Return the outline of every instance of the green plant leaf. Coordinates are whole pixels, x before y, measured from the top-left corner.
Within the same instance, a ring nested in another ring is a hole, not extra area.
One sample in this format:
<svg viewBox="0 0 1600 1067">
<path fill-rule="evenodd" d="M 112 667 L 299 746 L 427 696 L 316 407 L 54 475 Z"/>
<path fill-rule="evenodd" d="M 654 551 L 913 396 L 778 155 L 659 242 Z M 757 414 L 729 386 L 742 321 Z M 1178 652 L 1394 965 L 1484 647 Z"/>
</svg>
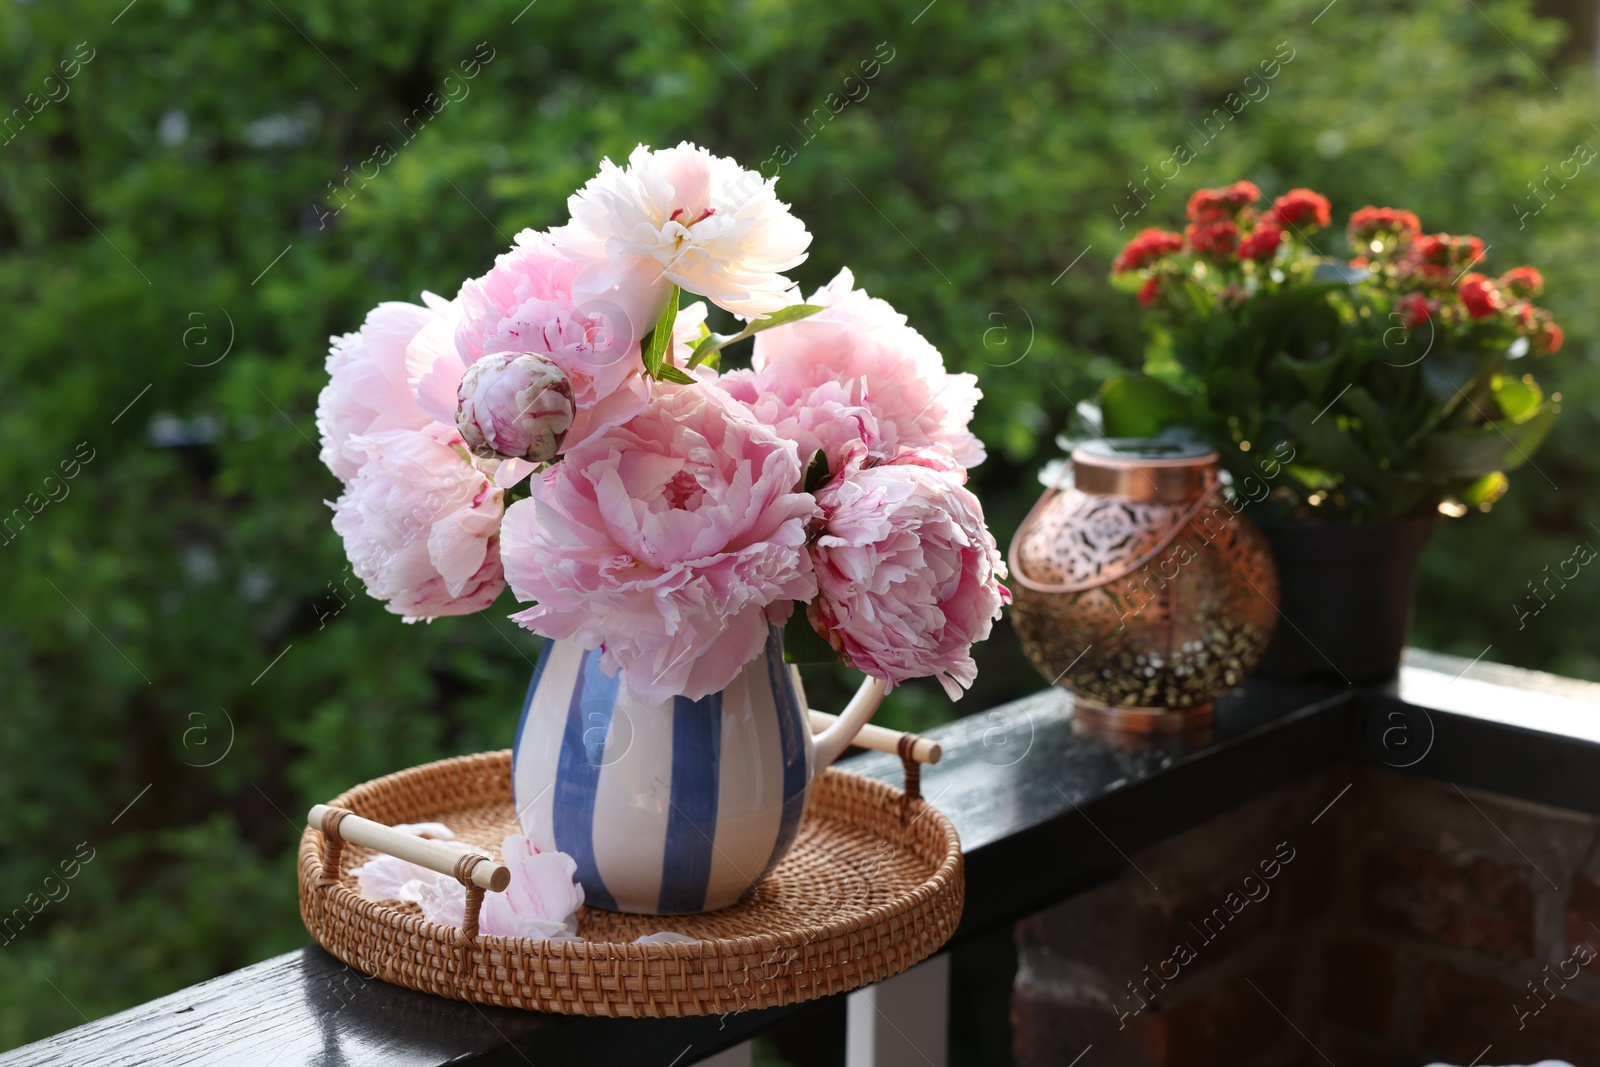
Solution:
<svg viewBox="0 0 1600 1067">
<path fill-rule="evenodd" d="M 673 364 L 664 362 L 658 369 L 657 377 L 662 380 L 682 384 L 695 384 L 697 380 Z"/>
<path fill-rule="evenodd" d="M 1470 507 L 1480 507 L 1486 504 L 1491 504 L 1509 489 L 1509 481 L 1502 471 L 1494 471 L 1475 481 L 1459 494 L 1461 501 Z"/>
<path fill-rule="evenodd" d="M 691 369 L 698 366 L 719 352 L 721 348 L 732 342 L 736 335 L 723 335 L 712 333 L 708 331 L 696 344 L 688 364 Z"/>
<path fill-rule="evenodd" d="M 1144 272 L 1136 271 L 1128 271 L 1121 273 L 1113 273 L 1109 275 L 1109 284 L 1115 289 L 1130 295 L 1137 294 L 1144 286 L 1148 278 Z"/>
<path fill-rule="evenodd" d="M 665 306 L 652 331 L 644 338 L 641 348 L 641 356 L 646 374 L 659 377 L 672 341 L 672 331 L 678 311 L 680 291 L 678 286 L 672 284 Z"/>
<path fill-rule="evenodd" d="M 1547 404 L 1536 414 L 1519 423 L 1504 420 L 1479 427 L 1435 433 L 1424 440 L 1423 463 L 1430 472 L 1442 480 L 1476 480 L 1495 471 L 1510 471 L 1526 463 L 1553 425 L 1556 414 L 1554 406 Z"/>
<path fill-rule="evenodd" d="M 1213 403 L 1224 405 L 1229 412 L 1243 416 L 1256 411 L 1261 403 L 1263 383 L 1259 375 L 1253 374 L 1242 368 L 1220 367 L 1211 372 L 1210 391 Z"/>
<path fill-rule="evenodd" d="M 824 310 L 820 305 L 796 304 L 780 309 L 752 322 L 739 332 L 731 335 L 721 335 L 708 332 L 696 345 L 688 365 L 691 370 L 714 355 L 726 346 L 751 337 L 758 333 L 776 326 L 800 320 Z"/>
<path fill-rule="evenodd" d="M 1188 405 L 1184 397 L 1164 383 L 1145 375 L 1127 375 L 1111 378 L 1101 385 L 1099 399 L 1104 423 L 1103 428 L 1107 437 L 1154 437 L 1167 427 L 1183 422 L 1188 413 Z"/>
<path fill-rule="evenodd" d="M 793 664 L 827 663 L 839 661 L 839 655 L 813 628 L 808 618 L 805 605 L 797 602 L 784 630 L 784 661 Z"/>
<path fill-rule="evenodd" d="M 801 303 L 784 307 L 750 323 L 737 337 L 747 337 L 776 326 L 798 321 L 816 314 L 824 310 L 822 306 Z"/>
<path fill-rule="evenodd" d="M 1334 416 L 1320 412 L 1309 403 L 1301 403 L 1290 412 L 1289 422 L 1297 440 L 1304 445 L 1305 459 L 1316 467 L 1342 473 L 1346 479 L 1375 491 L 1380 489 L 1384 481 L 1381 471 L 1359 439 L 1339 426 Z"/>
<path fill-rule="evenodd" d="M 1519 377 L 1496 375 L 1491 381 L 1491 388 L 1496 402 L 1507 417 L 1514 422 L 1520 423 L 1533 416 L 1543 404 L 1544 393 L 1530 375 Z"/>
<path fill-rule="evenodd" d="M 1297 389 L 1306 399 L 1314 399 L 1336 390 L 1329 388 L 1342 368 L 1338 359 L 1326 359 L 1311 361 L 1296 359 L 1282 352 L 1273 357 L 1268 367 L 1269 383 L 1273 389 Z"/>
<path fill-rule="evenodd" d="M 1469 353 L 1450 350 L 1435 351 L 1429 353 L 1420 365 L 1423 381 L 1436 403 L 1448 411 L 1458 402 L 1460 396 L 1474 380 L 1482 369 L 1479 360 Z"/>
<path fill-rule="evenodd" d="M 1359 386 L 1351 386 L 1339 400 L 1361 420 L 1362 426 L 1379 450 L 1386 454 L 1392 454 L 1395 446 L 1390 430 L 1391 417 L 1379 404 L 1367 390 Z"/>
</svg>

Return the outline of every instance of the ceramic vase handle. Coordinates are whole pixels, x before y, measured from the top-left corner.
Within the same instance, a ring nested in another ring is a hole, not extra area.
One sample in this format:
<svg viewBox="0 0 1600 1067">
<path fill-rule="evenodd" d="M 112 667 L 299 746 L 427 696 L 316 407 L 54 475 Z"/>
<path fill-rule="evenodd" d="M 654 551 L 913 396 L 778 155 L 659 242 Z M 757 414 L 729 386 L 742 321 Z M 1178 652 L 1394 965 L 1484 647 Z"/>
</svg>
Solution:
<svg viewBox="0 0 1600 1067">
<path fill-rule="evenodd" d="M 881 679 L 867 677 L 838 719 L 822 733 L 815 735 L 813 741 L 817 759 L 816 766 L 819 770 L 834 761 L 847 747 L 881 704 L 886 690 L 886 683 Z"/>
</svg>

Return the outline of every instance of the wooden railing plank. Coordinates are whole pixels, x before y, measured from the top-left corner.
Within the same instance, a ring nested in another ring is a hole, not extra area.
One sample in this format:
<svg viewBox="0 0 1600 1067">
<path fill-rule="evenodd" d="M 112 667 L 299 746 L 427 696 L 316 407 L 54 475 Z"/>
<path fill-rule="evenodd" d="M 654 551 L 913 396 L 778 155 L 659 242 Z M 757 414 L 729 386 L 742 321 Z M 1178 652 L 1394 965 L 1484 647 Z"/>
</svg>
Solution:
<svg viewBox="0 0 1600 1067">
<path fill-rule="evenodd" d="M 923 793 L 956 822 L 967 857 L 967 909 L 953 945 L 1116 876 L 1131 853 L 1302 775 L 1343 763 L 1378 765 L 1581 811 L 1600 814 L 1600 746 L 1589 738 L 1600 713 L 1600 686 L 1428 654 L 1413 654 L 1399 682 L 1370 690 L 1338 692 L 1253 681 L 1218 705 L 1218 740 L 1204 750 L 1182 755 L 1131 752 L 1073 736 L 1070 697 L 1054 689 L 930 732 L 946 751 L 942 763 L 924 769 Z M 94 1065 L 250 1063 L 278 1067 L 333 1063 L 348 1067 L 578 1063 L 585 1067 L 698 1062 L 811 1010 L 810 1005 L 702 1019 L 644 1020 L 578 1019 L 480 1007 L 421 994 L 363 977 L 315 947 L 307 947 L 1 1055 L 0 1067 Z M 1409 767 L 1374 742 L 1375 731 L 1397 713 L 1434 731 L 1427 756 Z M 844 762 L 848 770 L 898 781 L 899 761 L 870 753 Z"/>
</svg>

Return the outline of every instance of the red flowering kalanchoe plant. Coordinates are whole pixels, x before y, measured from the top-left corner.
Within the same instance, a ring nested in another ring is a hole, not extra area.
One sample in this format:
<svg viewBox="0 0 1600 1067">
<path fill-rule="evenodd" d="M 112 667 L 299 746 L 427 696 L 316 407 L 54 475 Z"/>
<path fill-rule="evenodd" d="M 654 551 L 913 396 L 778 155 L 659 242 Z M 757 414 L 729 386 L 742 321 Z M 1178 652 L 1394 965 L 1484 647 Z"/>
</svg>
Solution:
<svg viewBox="0 0 1600 1067">
<path fill-rule="evenodd" d="M 1434 509 L 1457 515 L 1469 504 L 1486 507 L 1508 487 L 1504 472 L 1525 462 L 1552 424 L 1557 409 L 1529 374 L 1516 372 L 1515 360 L 1559 351 L 1564 335 L 1547 311 L 1531 303 L 1545 288 L 1539 271 L 1523 265 L 1496 277 L 1485 268 L 1486 247 L 1477 236 L 1425 232 L 1416 213 L 1371 205 L 1352 212 L 1345 229 L 1349 258 L 1330 256 L 1331 203 L 1312 189 L 1294 188 L 1263 207 L 1261 190 L 1246 180 L 1191 195 L 1183 233 L 1148 228 L 1128 243 L 1113 263 L 1113 281 L 1152 313 L 1145 373 L 1108 381 L 1101 396 L 1107 434 L 1138 436 L 1170 431 L 1201 437 L 1218 449 L 1240 492 L 1299 520 L 1380 521 Z M 1265 469 L 1257 459 L 1265 452 L 1280 458 Z"/>
<path fill-rule="evenodd" d="M 1188 222 L 1182 234 L 1155 228 L 1147 228 L 1129 242 L 1113 261 L 1113 275 L 1137 274 L 1142 280 L 1137 292 L 1144 307 L 1156 307 L 1169 286 L 1180 286 L 1186 277 L 1221 277 L 1215 270 L 1249 264 L 1258 266 L 1243 268 L 1245 275 L 1267 270 L 1283 249 L 1303 241 L 1328 224 L 1330 209 L 1327 199 L 1308 189 L 1296 189 L 1276 200 L 1266 212 L 1255 208 L 1262 198 L 1259 188 L 1249 181 L 1239 181 L 1222 189 L 1200 189 L 1187 201 Z M 1229 291 L 1230 298 L 1243 291 L 1236 288 Z"/>
</svg>

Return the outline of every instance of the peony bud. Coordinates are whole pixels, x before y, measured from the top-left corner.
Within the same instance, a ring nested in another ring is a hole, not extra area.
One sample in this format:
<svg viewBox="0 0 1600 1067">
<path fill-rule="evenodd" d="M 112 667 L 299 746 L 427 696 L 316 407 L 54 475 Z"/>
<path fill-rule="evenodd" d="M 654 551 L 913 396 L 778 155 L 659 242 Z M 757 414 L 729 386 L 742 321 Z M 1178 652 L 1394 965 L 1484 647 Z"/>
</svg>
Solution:
<svg viewBox="0 0 1600 1067">
<path fill-rule="evenodd" d="M 503 457 L 542 462 L 555 458 L 575 415 L 571 383 L 557 364 L 542 354 L 498 354 L 485 356 L 469 365 L 458 386 L 457 426 L 471 452 L 484 458 Z"/>
</svg>

